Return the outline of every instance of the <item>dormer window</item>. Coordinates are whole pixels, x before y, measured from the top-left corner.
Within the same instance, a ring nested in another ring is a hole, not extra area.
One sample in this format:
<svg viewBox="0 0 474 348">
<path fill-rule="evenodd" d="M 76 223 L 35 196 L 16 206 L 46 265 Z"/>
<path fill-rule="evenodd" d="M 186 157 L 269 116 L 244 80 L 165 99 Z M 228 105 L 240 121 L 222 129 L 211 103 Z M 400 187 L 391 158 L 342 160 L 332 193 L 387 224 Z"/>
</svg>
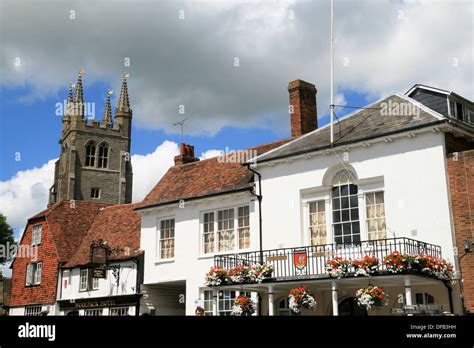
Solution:
<svg viewBox="0 0 474 348">
<path fill-rule="evenodd" d="M 88 167 L 94 167 L 95 165 L 96 148 L 95 143 L 91 141 L 86 146 L 86 156 L 85 165 Z"/>
</svg>

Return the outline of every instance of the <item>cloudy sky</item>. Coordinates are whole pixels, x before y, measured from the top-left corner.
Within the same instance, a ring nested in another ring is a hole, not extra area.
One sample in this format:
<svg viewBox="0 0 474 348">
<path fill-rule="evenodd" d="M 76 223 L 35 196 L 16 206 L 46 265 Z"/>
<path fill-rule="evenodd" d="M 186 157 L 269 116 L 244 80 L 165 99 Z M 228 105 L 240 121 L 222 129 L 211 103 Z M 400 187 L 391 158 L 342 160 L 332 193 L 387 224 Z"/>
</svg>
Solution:
<svg viewBox="0 0 474 348">
<path fill-rule="evenodd" d="M 185 141 L 196 146 L 196 151 L 206 157 L 226 148 L 235 149 L 285 137 L 289 134 L 288 98 L 287 83 L 298 78 L 314 83 L 317 87 L 319 125 L 327 123 L 329 99 L 329 1 L 127 1 L 46 1 L 0 0 L 0 77 L 0 210 L 20 235 L 28 217 L 47 206 L 47 189 L 52 185 L 54 160 L 59 154 L 60 119 L 55 113 L 56 104 L 66 98 L 67 84 L 76 79 L 78 70 L 84 68 L 85 100 L 95 104 L 96 117 L 101 118 L 107 88 L 119 90 L 121 75 L 126 71 L 130 73 L 129 88 L 134 117 L 132 148 L 134 175 L 134 201 L 140 200 L 171 165 L 180 140 L 179 129 L 172 124 L 186 117 Z M 473 2 L 469 0 L 443 1 L 335 0 L 335 66 L 336 104 L 363 105 L 393 91 L 406 92 L 414 83 L 422 83 L 454 91 L 472 100 L 474 95 L 473 56 L 474 49 Z M 342 116 L 347 109 L 339 108 L 337 112 Z M 179 111 L 184 105 L 184 114 Z"/>
</svg>

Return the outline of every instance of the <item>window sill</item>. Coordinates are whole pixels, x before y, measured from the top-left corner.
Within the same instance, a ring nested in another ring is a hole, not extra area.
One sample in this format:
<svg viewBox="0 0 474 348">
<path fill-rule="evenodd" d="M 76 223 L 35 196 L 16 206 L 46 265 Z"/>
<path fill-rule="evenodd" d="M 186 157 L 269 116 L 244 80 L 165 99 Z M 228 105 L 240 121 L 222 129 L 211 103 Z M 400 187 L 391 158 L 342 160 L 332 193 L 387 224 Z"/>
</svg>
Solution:
<svg viewBox="0 0 474 348">
<path fill-rule="evenodd" d="M 161 259 L 154 261 L 155 265 L 160 264 L 172 263 L 175 262 L 175 258 L 171 258 L 167 259 Z"/>
</svg>

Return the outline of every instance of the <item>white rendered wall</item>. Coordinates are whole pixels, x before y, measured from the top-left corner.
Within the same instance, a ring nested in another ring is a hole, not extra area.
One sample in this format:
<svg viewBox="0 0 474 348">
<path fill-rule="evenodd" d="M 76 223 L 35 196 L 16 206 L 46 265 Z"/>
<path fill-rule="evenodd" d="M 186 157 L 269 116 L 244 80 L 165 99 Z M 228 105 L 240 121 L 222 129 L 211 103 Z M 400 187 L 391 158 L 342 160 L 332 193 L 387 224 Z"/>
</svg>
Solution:
<svg viewBox="0 0 474 348">
<path fill-rule="evenodd" d="M 70 283 L 65 287 L 64 286 L 65 279 L 63 276 L 61 283 L 61 288 L 58 293 L 58 299 L 61 300 L 91 298 L 104 297 L 120 295 L 131 295 L 137 293 L 137 264 L 131 261 L 120 262 L 121 267 L 120 272 L 119 286 L 117 286 L 117 280 L 113 275 L 111 270 L 107 270 L 107 274 L 105 279 L 99 279 L 99 286 L 97 290 L 84 291 L 80 291 L 80 268 L 75 268 L 71 269 Z M 65 270 L 61 270 L 63 274 Z"/>
</svg>

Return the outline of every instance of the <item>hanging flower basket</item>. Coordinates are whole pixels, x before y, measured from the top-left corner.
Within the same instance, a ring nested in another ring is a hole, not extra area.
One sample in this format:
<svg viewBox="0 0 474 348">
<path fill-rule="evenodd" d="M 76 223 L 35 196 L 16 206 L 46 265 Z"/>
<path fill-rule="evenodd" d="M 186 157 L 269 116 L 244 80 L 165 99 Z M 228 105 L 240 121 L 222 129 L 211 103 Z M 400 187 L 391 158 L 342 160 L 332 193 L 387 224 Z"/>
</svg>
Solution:
<svg viewBox="0 0 474 348">
<path fill-rule="evenodd" d="M 388 296 L 382 288 L 369 284 L 367 288 L 362 288 L 357 291 L 356 296 L 358 305 L 366 310 L 370 310 L 378 307 L 382 307 L 388 305 Z"/>
<path fill-rule="evenodd" d="M 401 253 L 397 251 L 394 251 L 384 257 L 384 265 L 385 265 L 388 272 L 393 273 L 398 273 L 407 272 L 410 261 L 410 256 L 406 254 Z"/>
<path fill-rule="evenodd" d="M 210 271 L 206 274 L 205 283 L 206 286 L 215 286 L 228 284 L 230 282 L 228 276 L 228 271 L 222 267 L 216 266 L 215 267 L 211 267 Z"/>
<path fill-rule="evenodd" d="M 251 282 L 250 272 L 250 268 L 242 265 L 229 270 L 227 274 L 232 283 L 235 283 L 242 284 Z"/>
<path fill-rule="evenodd" d="M 274 270 L 273 265 L 264 263 L 262 264 L 258 264 L 251 267 L 249 271 L 250 281 L 254 283 L 261 283 L 266 279 L 271 278 Z"/>
<path fill-rule="evenodd" d="M 255 313 L 256 309 L 255 303 L 249 298 L 244 296 L 239 296 L 235 298 L 234 305 L 231 314 L 233 316 L 250 316 Z"/>
<path fill-rule="evenodd" d="M 440 258 L 436 258 L 430 255 L 424 254 L 423 253 L 418 255 L 413 255 L 411 258 L 411 267 L 417 271 L 426 274 L 438 277 L 440 279 L 448 280 L 452 278 L 452 274 L 453 266 L 444 259 Z"/>
<path fill-rule="evenodd" d="M 367 276 L 373 275 L 378 269 L 379 265 L 379 261 L 378 257 L 368 256 L 367 255 L 360 259 L 353 259 L 351 263 L 353 267 L 355 272 L 354 276 L 360 276 L 358 275 Z"/>
<path fill-rule="evenodd" d="M 303 286 L 303 287 L 291 289 L 289 295 L 289 308 L 295 313 L 299 313 L 301 308 L 301 307 L 312 310 L 316 310 L 317 303 L 315 299 L 313 294 L 309 291 L 307 286 Z"/>
<path fill-rule="evenodd" d="M 439 278 L 440 279 L 447 280 L 451 280 L 454 278 L 453 269 L 453 265 L 452 265 L 444 259 L 443 258 L 439 258 L 435 261 L 433 274 Z"/>
<path fill-rule="evenodd" d="M 332 277 L 336 278 L 340 278 L 344 276 L 348 273 L 348 270 L 350 265 L 350 261 L 341 257 L 336 256 L 334 259 L 331 259 L 326 262 L 326 270 L 330 275 Z"/>
</svg>

